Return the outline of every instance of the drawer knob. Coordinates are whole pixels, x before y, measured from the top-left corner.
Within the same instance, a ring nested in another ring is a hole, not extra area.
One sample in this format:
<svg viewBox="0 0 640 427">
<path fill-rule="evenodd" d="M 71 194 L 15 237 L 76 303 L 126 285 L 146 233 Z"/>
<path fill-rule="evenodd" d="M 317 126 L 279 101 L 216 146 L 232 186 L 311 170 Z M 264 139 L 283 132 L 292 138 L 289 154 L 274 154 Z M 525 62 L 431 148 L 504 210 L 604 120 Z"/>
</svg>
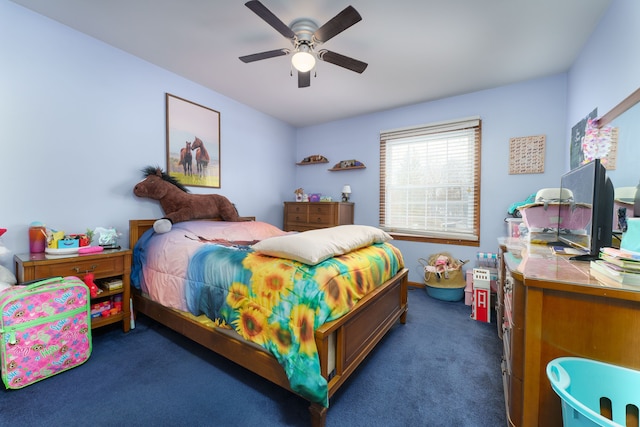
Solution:
<svg viewBox="0 0 640 427">
<path fill-rule="evenodd" d="M 92 272 L 97 268 L 97 265 L 91 265 L 90 269 L 84 271 L 85 273 Z M 82 271 L 80 267 L 74 267 L 72 268 L 76 273 L 80 273 Z"/>
</svg>

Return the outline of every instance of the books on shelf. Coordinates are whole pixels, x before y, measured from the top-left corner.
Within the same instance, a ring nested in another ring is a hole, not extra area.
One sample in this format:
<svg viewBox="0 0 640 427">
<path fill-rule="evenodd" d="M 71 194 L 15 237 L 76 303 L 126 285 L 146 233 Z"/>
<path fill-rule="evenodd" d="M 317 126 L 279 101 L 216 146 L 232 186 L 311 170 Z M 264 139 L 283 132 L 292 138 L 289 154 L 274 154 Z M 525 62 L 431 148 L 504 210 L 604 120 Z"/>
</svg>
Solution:
<svg viewBox="0 0 640 427">
<path fill-rule="evenodd" d="M 597 260 L 595 261 L 591 261 L 590 266 L 590 274 L 594 277 L 608 284 L 612 281 L 617 284 L 632 285 L 640 286 L 640 271 L 629 270 L 615 264 L 610 263 L 604 260 Z"/>
<path fill-rule="evenodd" d="M 102 288 L 108 290 L 113 290 L 122 289 L 123 285 L 123 283 L 122 279 L 118 278 L 115 278 L 111 279 L 106 279 L 102 281 L 99 283 Z"/>
</svg>

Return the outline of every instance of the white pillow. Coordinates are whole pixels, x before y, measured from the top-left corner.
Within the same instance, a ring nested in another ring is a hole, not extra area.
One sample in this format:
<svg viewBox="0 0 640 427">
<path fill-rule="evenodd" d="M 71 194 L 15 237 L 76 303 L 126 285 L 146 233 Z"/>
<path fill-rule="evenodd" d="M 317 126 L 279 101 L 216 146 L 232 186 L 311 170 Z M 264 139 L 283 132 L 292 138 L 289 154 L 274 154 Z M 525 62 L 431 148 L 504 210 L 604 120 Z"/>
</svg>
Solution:
<svg viewBox="0 0 640 427">
<path fill-rule="evenodd" d="M 363 225 L 342 225 L 334 227 L 313 230 L 282 236 L 268 238 L 257 243 L 252 246 L 255 251 L 261 254 L 294 260 L 311 265 L 315 265 L 331 257 L 341 255 L 372 244 L 386 242 L 392 239 L 389 234 L 375 227 Z"/>
</svg>

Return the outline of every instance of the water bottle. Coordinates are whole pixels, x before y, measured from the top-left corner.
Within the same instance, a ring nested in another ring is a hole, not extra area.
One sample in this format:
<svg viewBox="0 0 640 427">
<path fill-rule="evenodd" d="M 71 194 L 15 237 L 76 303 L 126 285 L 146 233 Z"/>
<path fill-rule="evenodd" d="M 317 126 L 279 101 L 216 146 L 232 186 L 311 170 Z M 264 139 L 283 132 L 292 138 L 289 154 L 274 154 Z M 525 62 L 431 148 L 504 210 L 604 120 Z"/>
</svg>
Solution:
<svg viewBox="0 0 640 427">
<path fill-rule="evenodd" d="M 46 226 L 42 223 L 37 221 L 31 223 L 29 227 L 29 247 L 31 253 L 40 253 L 44 252 L 47 243 L 47 239 Z"/>
</svg>

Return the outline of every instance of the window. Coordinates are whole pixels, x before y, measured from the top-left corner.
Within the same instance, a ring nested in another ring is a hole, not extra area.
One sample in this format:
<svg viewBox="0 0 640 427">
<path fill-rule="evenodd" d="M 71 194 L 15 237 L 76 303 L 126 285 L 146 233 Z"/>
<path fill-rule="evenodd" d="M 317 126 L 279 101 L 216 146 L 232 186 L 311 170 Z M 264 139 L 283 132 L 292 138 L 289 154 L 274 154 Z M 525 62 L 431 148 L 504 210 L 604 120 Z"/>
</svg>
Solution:
<svg viewBox="0 0 640 427">
<path fill-rule="evenodd" d="M 398 239 L 475 246 L 479 246 L 480 216 L 480 166 L 481 120 L 477 117 L 438 123 L 423 126 L 380 132 L 380 226 Z"/>
</svg>

